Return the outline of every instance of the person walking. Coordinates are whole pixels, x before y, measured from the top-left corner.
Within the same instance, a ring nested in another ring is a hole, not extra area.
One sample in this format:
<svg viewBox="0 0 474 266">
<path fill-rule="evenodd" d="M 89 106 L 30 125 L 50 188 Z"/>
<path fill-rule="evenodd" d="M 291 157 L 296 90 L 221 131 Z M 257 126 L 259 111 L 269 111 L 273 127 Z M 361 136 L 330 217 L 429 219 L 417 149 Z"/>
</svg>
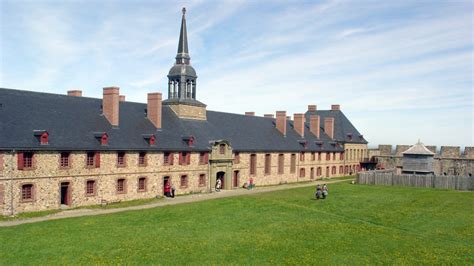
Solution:
<svg viewBox="0 0 474 266">
<path fill-rule="evenodd" d="M 322 188 L 322 194 L 324 200 L 328 195 L 328 188 L 326 184 L 324 184 Z"/>
<path fill-rule="evenodd" d="M 316 191 L 315 196 L 318 201 L 321 197 L 322 193 L 322 189 L 320 185 L 318 184 L 316 187 Z"/>
<path fill-rule="evenodd" d="M 216 192 L 220 192 L 221 186 L 221 179 L 219 179 L 221 178 L 217 179 L 215 187 Z"/>
</svg>

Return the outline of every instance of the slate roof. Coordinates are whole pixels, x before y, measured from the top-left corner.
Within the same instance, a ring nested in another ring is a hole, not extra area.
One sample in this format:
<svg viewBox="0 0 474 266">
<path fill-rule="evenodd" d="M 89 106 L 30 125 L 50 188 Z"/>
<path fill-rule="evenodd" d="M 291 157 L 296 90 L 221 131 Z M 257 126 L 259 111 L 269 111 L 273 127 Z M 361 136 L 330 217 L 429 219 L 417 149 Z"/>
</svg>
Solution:
<svg viewBox="0 0 474 266">
<path fill-rule="evenodd" d="M 275 119 L 211 111 L 207 111 L 207 121 L 179 119 L 169 106 L 163 105 L 162 116 L 162 129 L 156 130 L 152 123 L 146 118 L 146 103 L 120 102 L 119 127 L 114 128 L 101 113 L 102 99 L 25 91 L 0 88 L 0 150 L 116 150 L 205 151 L 210 149 L 210 142 L 221 140 L 228 140 L 235 151 L 266 151 L 270 152 L 281 151 L 343 151 L 343 146 L 339 145 L 343 132 L 351 132 L 356 136 L 360 135 L 341 111 L 316 111 L 321 117 L 321 130 L 324 129 L 324 116 L 335 116 L 336 141 L 331 140 L 322 130 L 319 140 L 309 131 L 309 123 L 306 123 L 305 135 L 302 139 L 293 128 L 293 121 L 287 121 L 287 135 L 283 136 L 275 127 Z M 41 145 L 33 132 L 36 130 L 46 130 L 49 134 L 49 145 Z M 109 138 L 108 145 L 101 146 L 96 132 L 106 132 Z M 152 134 L 156 135 L 156 146 L 150 146 L 143 136 Z M 195 139 L 193 147 L 188 147 L 183 138 L 193 135 Z M 366 143 L 364 139 L 358 143 Z M 302 146 L 306 141 L 307 147 Z"/>
<path fill-rule="evenodd" d="M 412 146 L 407 150 L 403 152 L 402 153 L 402 154 L 423 155 L 433 156 L 436 154 L 432 152 L 424 145 L 424 144 L 419 141 L 414 145 Z"/>
</svg>

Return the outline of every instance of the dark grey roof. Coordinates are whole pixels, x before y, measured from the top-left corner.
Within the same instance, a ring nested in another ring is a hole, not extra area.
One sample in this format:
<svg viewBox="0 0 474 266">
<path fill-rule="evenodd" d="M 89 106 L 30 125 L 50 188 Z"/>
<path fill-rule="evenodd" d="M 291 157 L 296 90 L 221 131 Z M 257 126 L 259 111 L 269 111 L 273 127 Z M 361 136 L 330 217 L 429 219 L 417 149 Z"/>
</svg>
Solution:
<svg viewBox="0 0 474 266">
<path fill-rule="evenodd" d="M 168 77 L 172 78 L 173 77 L 178 77 L 185 76 L 197 78 L 196 72 L 194 68 L 190 65 L 180 64 L 175 64 L 170 70 L 168 74 Z"/>
<path fill-rule="evenodd" d="M 185 14 L 186 10 L 184 7 L 182 10 L 183 16 L 182 14 L 182 19 L 180 33 L 178 48 L 177 53 L 178 55 L 176 56 L 182 56 L 186 58 L 189 58 L 188 51 L 187 31 L 186 27 L 186 23 Z"/>
<path fill-rule="evenodd" d="M 368 143 L 363 136 L 352 124 L 347 118 L 342 111 L 338 110 L 318 110 L 313 112 L 307 111 L 305 114 L 306 122 L 309 123 L 310 115 L 320 115 L 320 124 L 322 129 L 324 130 L 324 119 L 327 117 L 334 117 L 334 137 L 336 141 L 347 143 L 361 143 L 366 144 Z"/>
<path fill-rule="evenodd" d="M 287 135 L 283 136 L 275 127 L 275 119 L 211 111 L 207 111 L 207 121 L 180 119 L 176 116 L 169 106 L 163 105 L 162 122 L 162 129 L 156 130 L 152 123 L 146 118 L 146 104 L 130 102 L 120 102 L 119 127 L 114 129 L 101 113 L 102 99 L 80 97 L 6 89 L 0 88 L 0 149 L 7 150 L 15 149 L 24 150 L 167 150 L 171 151 L 188 150 L 209 150 L 211 141 L 224 139 L 229 141 L 235 151 L 342 151 L 343 147 L 330 139 L 323 131 L 319 139 L 310 133 L 307 122 L 304 139 L 300 137 L 293 128 L 293 121 L 287 121 Z M 349 129 L 358 135 L 357 131 L 339 110 L 335 118 L 336 124 L 336 131 Z M 49 145 L 40 145 L 34 130 L 46 130 L 49 134 Z M 101 146 L 96 132 L 106 132 L 109 138 L 108 146 Z M 150 147 L 146 140 L 153 133 L 156 137 L 156 146 Z M 188 147 L 183 139 L 193 135 L 195 139 L 193 147 Z M 307 143 L 306 149 L 302 143 Z"/>
</svg>

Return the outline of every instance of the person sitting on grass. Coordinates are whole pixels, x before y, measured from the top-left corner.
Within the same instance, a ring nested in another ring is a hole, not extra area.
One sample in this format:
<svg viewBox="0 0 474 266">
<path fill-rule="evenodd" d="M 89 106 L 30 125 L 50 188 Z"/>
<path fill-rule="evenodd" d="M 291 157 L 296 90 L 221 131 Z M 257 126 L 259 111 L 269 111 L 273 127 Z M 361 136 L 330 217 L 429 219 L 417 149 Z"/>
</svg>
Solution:
<svg viewBox="0 0 474 266">
<path fill-rule="evenodd" d="M 316 193 L 315 195 L 317 200 L 319 200 L 321 198 L 322 190 L 320 185 L 318 184 L 316 187 Z"/>
<path fill-rule="evenodd" d="M 324 200 L 328 195 L 328 188 L 326 184 L 324 184 L 322 188 L 322 196 Z"/>
</svg>

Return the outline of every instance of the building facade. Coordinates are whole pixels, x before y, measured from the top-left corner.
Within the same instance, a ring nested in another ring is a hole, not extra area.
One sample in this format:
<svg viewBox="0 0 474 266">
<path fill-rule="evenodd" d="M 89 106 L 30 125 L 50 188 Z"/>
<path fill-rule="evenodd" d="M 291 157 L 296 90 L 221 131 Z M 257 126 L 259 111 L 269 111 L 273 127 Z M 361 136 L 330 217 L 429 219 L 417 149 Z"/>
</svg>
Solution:
<svg viewBox="0 0 474 266">
<path fill-rule="evenodd" d="M 334 177 L 353 174 L 360 169 L 360 162 L 368 156 L 367 142 L 342 112 L 339 105 L 333 105 L 330 110 L 317 110 L 316 105 L 309 105 L 307 112 L 294 114 L 292 120 L 284 110 L 260 118 L 250 111 L 244 115 L 212 111 L 208 111 L 205 104 L 197 100 L 197 75 L 190 62 L 188 47 L 185 14 L 183 9 L 180 35 L 176 60 L 168 75 L 168 98 L 163 101 L 161 92 L 148 93 L 146 104 L 125 101 L 118 87 L 103 88 L 103 99 L 83 97 L 80 90 L 68 91 L 67 95 L 49 94 L 0 88 L 0 214 L 8 215 L 24 212 L 82 206 L 163 196 L 165 183 L 173 182 L 179 194 L 206 192 L 212 191 L 217 179 L 221 179 L 224 189 L 237 189 L 251 178 L 257 186 L 316 180 L 325 177 Z"/>
</svg>

